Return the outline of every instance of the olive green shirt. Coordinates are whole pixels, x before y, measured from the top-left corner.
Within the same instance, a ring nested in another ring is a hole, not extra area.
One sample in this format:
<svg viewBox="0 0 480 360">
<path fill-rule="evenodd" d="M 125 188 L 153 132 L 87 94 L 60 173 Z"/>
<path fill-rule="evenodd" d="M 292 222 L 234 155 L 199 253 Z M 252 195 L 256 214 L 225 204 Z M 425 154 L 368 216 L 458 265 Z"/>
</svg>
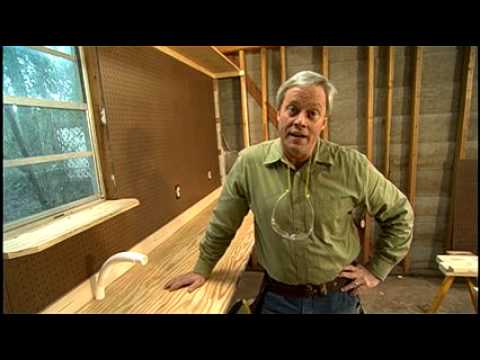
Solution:
<svg viewBox="0 0 480 360">
<path fill-rule="evenodd" d="M 349 264 L 359 256 L 361 247 L 358 231 L 354 222 L 354 208 L 364 208 L 379 224 L 381 233 L 375 244 L 373 257 L 367 267 L 379 279 L 384 280 L 395 265 L 406 256 L 412 239 L 413 219 L 413 210 L 407 198 L 369 162 L 366 156 L 355 150 L 319 139 L 309 166 L 308 161 L 297 171 L 283 155 L 281 142 L 279 138 L 249 147 L 241 151 L 227 178 L 219 200 L 200 246 L 200 255 L 193 272 L 209 277 L 214 267 L 225 252 L 248 211 L 252 210 L 255 221 L 255 243 L 258 262 L 272 278 L 287 284 L 320 284 L 332 280 Z M 305 207 L 305 194 L 306 178 L 310 172 L 309 191 L 314 211 L 314 231 L 306 240 L 292 240 L 279 235 L 272 229 L 271 218 L 273 209 L 278 200 L 288 187 L 288 171 L 291 171 L 290 184 L 293 208 L 298 207 L 298 211 L 289 213 L 290 220 L 303 226 L 300 214 Z"/>
</svg>

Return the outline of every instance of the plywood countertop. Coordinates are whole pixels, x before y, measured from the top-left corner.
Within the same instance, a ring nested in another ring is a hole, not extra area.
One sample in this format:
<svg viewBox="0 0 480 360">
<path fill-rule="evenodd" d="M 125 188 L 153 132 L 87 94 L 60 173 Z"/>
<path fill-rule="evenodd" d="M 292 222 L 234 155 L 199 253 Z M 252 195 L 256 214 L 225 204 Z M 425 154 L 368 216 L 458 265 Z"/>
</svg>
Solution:
<svg viewBox="0 0 480 360">
<path fill-rule="evenodd" d="M 162 243 L 149 254 L 149 261 L 146 266 L 136 265 L 129 271 L 106 288 L 106 297 L 102 300 L 92 300 L 79 310 L 78 313 L 101 314 L 211 314 L 226 313 L 236 289 L 236 284 L 248 261 L 254 243 L 253 220 L 253 215 L 249 213 L 226 252 L 215 268 L 210 278 L 202 287 L 191 293 L 187 292 L 186 288 L 171 292 L 163 289 L 166 282 L 173 277 L 192 270 L 199 253 L 198 245 L 204 234 L 212 213 L 215 204 L 211 205 L 182 228 Z"/>
</svg>

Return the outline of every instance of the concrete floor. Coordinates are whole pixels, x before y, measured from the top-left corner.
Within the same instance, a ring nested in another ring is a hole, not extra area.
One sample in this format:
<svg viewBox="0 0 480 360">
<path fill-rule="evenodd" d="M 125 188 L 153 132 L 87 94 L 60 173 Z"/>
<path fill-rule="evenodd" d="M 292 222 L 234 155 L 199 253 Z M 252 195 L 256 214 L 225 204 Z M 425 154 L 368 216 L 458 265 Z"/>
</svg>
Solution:
<svg viewBox="0 0 480 360">
<path fill-rule="evenodd" d="M 424 314 L 423 310 L 430 307 L 443 279 L 442 277 L 408 276 L 409 277 L 394 276 L 390 276 L 381 284 L 377 287 L 367 291 L 361 296 L 363 305 L 367 313 L 372 314 Z M 450 289 L 437 312 L 439 314 L 475 314 L 466 283 L 464 279 L 457 278 Z"/>
<path fill-rule="evenodd" d="M 439 277 L 423 276 L 409 276 L 405 277 L 392 275 L 377 287 L 364 292 L 361 296 L 363 306 L 367 314 L 424 314 L 424 309 L 431 305 L 436 293 L 439 288 L 443 278 Z M 454 282 L 437 313 L 440 314 L 475 314 L 465 281 L 459 278 Z M 263 273 L 246 271 L 241 278 L 232 304 L 239 299 L 245 299 L 254 298 L 258 291 L 262 279 Z"/>
</svg>

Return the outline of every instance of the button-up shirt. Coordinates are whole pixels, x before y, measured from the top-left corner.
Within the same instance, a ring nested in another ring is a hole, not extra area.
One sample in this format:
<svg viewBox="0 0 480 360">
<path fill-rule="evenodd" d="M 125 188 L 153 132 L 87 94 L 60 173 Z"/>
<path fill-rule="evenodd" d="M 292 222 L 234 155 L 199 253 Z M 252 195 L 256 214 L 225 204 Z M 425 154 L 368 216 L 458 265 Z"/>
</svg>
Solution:
<svg viewBox="0 0 480 360">
<path fill-rule="evenodd" d="M 367 267 L 379 279 L 384 280 L 396 264 L 406 256 L 412 239 L 413 221 L 413 210 L 406 196 L 391 182 L 380 173 L 362 153 L 352 149 L 319 139 L 310 160 L 297 170 L 283 155 L 281 142 L 278 138 L 249 147 L 241 151 L 228 176 L 205 235 L 200 244 L 200 255 L 193 271 L 208 278 L 215 265 L 224 253 L 249 210 L 254 214 L 256 255 L 259 263 L 273 279 L 288 284 L 320 284 L 333 280 L 344 268 L 359 256 L 361 247 L 358 231 L 354 221 L 354 209 L 362 208 L 376 220 L 381 231 L 374 247 L 374 253 Z M 279 235 L 272 227 L 272 212 L 280 197 L 290 188 L 291 208 L 288 214 L 278 214 L 279 223 L 293 222 L 293 228 L 304 229 L 310 228 L 304 222 L 306 209 L 305 190 L 307 185 L 313 210 L 313 231 L 308 238 L 294 240 Z"/>
</svg>

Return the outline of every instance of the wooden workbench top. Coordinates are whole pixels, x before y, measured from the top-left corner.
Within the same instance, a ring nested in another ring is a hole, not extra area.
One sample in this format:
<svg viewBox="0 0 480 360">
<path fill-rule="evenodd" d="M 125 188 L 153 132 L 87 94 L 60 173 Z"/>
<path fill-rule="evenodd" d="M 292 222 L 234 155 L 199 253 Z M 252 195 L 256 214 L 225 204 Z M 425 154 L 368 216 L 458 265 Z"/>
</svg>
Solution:
<svg viewBox="0 0 480 360">
<path fill-rule="evenodd" d="M 104 300 L 92 300 L 79 310 L 78 313 L 113 314 L 197 314 L 226 313 L 236 289 L 236 284 L 248 261 L 254 243 L 253 220 L 253 215 L 249 213 L 226 252 L 215 268 L 210 278 L 202 287 L 191 293 L 187 292 L 186 288 L 171 292 L 163 289 L 166 282 L 173 277 L 192 270 L 199 253 L 198 244 L 203 237 L 215 204 L 211 205 L 191 221 L 149 253 L 149 261 L 146 266 L 136 265 L 129 271 L 106 288 L 106 296 Z"/>
</svg>

